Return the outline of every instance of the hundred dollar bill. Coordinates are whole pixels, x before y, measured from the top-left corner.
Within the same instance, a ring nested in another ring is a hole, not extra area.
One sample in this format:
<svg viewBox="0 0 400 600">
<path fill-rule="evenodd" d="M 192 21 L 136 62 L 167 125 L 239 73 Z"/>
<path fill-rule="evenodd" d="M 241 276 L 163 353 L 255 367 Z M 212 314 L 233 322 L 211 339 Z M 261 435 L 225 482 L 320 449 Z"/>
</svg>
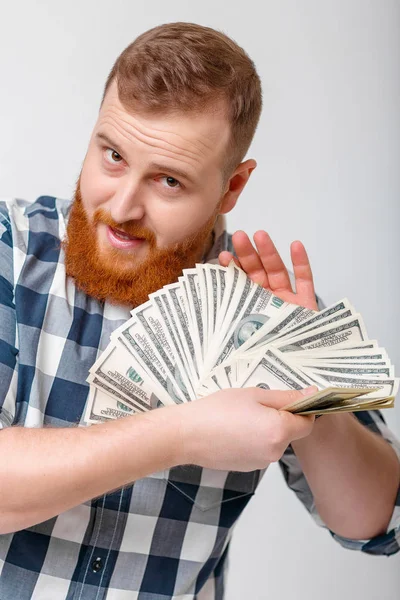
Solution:
<svg viewBox="0 0 400 600">
<path fill-rule="evenodd" d="M 211 378 L 220 389 L 224 389 L 232 387 L 229 380 L 227 373 L 224 367 L 222 366 L 221 366 L 216 369 L 211 377 Z"/>
<path fill-rule="evenodd" d="M 164 302 L 168 299 L 167 309 L 173 318 L 177 333 L 181 340 L 187 360 L 189 368 L 192 374 L 193 385 L 197 384 L 201 370 L 200 367 L 203 361 L 199 341 L 193 333 L 193 328 L 189 329 L 189 324 L 185 315 L 185 307 L 183 295 L 180 284 L 172 284 L 164 287 L 167 296 L 162 295 L 161 297 Z"/>
<path fill-rule="evenodd" d="M 352 402 L 354 403 L 343 404 L 339 406 L 332 406 L 328 408 L 324 409 L 307 410 L 307 411 L 295 413 L 301 415 L 313 415 L 334 414 L 338 414 L 348 412 L 354 413 L 355 412 L 375 410 L 381 410 L 394 407 L 394 397 L 388 397 L 377 402 L 368 404 L 364 403 L 355 403 L 356 401 Z"/>
<path fill-rule="evenodd" d="M 171 300 L 165 290 L 162 290 L 150 295 L 149 298 L 156 307 L 164 324 L 164 328 L 168 333 L 169 338 L 173 347 L 175 356 L 179 357 L 179 361 L 182 366 L 191 389 L 195 389 L 193 382 L 197 379 L 195 375 L 194 364 L 188 359 L 189 351 L 183 343 L 183 336 L 180 335 L 176 321 L 177 318 L 170 305 Z"/>
<path fill-rule="evenodd" d="M 235 359 L 240 355 L 244 355 L 248 352 L 251 353 L 253 348 L 257 348 L 257 355 L 262 354 L 262 349 L 269 338 L 269 332 L 274 328 L 276 323 L 281 321 L 290 311 L 291 306 L 269 292 L 258 287 L 253 290 L 248 302 L 239 316 L 233 323 L 224 341 L 218 345 L 222 348 L 213 358 L 212 362 L 207 365 L 212 369 L 213 363 L 217 365 L 222 363 L 235 355 Z"/>
<path fill-rule="evenodd" d="M 225 277 L 225 269 L 216 265 L 205 264 L 204 267 L 207 283 L 207 295 L 208 317 L 208 339 L 211 340 L 215 331 L 217 317 L 219 308 L 222 301 L 222 282 Z"/>
<path fill-rule="evenodd" d="M 227 331 L 231 329 L 233 324 L 242 315 L 245 308 L 254 296 L 254 294 L 260 295 L 264 290 L 258 286 L 257 286 L 246 276 L 242 281 L 242 285 L 240 285 L 240 280 L 236 286 L 234 294 L 230 304 L 225 314 L 225 318 L 220 325 L 218 332 L 218 338 L 222 340 L 226 337 Z"/>
<path fill-rule="evenodd" d="M 363 366 L 353 365 L 350 366 L 345 364 L 333 365 L 328 363 L 316 364 L 311 364 L 301 365 L 317 374 L 321 372 L 321 371 L 333 373 L 338 373 L 344 375 L 352 375 L 377 378 L 394 378 L 394 367 L 388 367 Z"/>
<path fill-rule="evenodd" d="M 98 389 L 99 391 L 104 392 L 116 400 L 120 401 L 124 404 L 128 405 L 136 411 L 139 410 L 141 411 L 150 410 L 150 408 L 146 409 L 143 405 L 138 403 L 124 391 L 121 387 L 116 385 L 110 378 L 105 379 L 100 374 L 100 376 L 95 373 L 89 373 L 89 374 L 86 380 L 90 385 L 90 386 Z"/>
<path fill-rule="evenodd" d="M 329 319 L 345 312 L 350 311 L 347 316 L 350 316 L 356 312 L 348 300 L 346 298 L 324 309 L 319 312 L 315 311 L 311 311 L 313 314 L 306 318 L 301 320 L 300 324 L 293 323 L 293 321 L 289 321 L 289 323 L 282 328 L 280 332 L 282 336 L 286 334 L 292 336 L 296 335 L 296 332 L 302 332 L 312 326 L 318 326 L 324 323 Z"/>
<path fill-rule="evenodd" d="M 283 336 L 279 336 L 279 343 L 283 343 L 290 344 L 291 340 L 300 335 L 303 336 L 307 336 L 312 335 L 313 332 L 317 330 L 320 332 L 322 327 L 328 327 L 335 324 L 339 324 L 344 320 L 354 316 L 351 310 L 347 309 L 325 319 L 317 324 L 306 326 L 300 331 L 296 331 L 294 335 L 289 332 Z M 273 338 L 268 341 L 272 344 L 277 343 L 277 338 Z"/>
<path fill-rule="evenodd" d="M 285 333 L 293 330 L 302 329 L 302 325 L 297 324 L 307 321 L 311 315 L 315 315 L 316 311 L 304 307 L 293 305 L 291 305 L 284 318 L 281 318 L 273 328 L 269 331 L 267 336 L 258 342 L 262 344 L 266 342 L 285 335 Z"/>
<path fill-rule="evenodd" d="M 236 367 L 236 380 L 238 383 L 238 387 L 240 387 L 239 384 L 245 377 L 253 361 L 254 360 L 252 360 L 248 358 L 242 358 L 238 357 L 233 364 L 234 367 Z"/>
<path fill-rule="evenodd" d="M 271 318 L 268 309 L 272 294 L 258 286 L 254 286 L 251 290 L 245 288 L 243 292 L 247 297 L 243 299 L 243 303 L 240 303 L 230 321 L 230 326 L 227 332 L 223 330 L 220 332 L 216 340 L 216 344 L 218 351 L 211 355 L 211 359 L 208 363 L 208 367 L 212 369 L 213 363 L 218 365 L 227 360 L 232 351 L 240 347 Z"/>
<path fill-rule="evenodd" d="M 106 382 L 110 388 L 112 388 L 121 393 L 124 398 L 131 401 L 134 405 L 145 410 L 149 410 L 157 407 L 163 404 L 174 404 L 173 400 L 157 383 L 146 378 L 140 370 L 140 366 L 133 356 L 128 352 L 119 351 L 117 346 L 112 342 L 103 353 L 90 370 L 90 378 L 96 376 Z"/>
<path fill-rule="evenodd" d="M 328 349 L 311 350 L 306 354 L 310 359 L 317 358 L 320 360 L 339 360 L 348 362 L 353 360 L 360 361 L 383 360 L 390 362 L 386 351 L 382 348 L 362 349 L 355 350 L 342 348 L 338 350 Z M 304 353 L 299 351 L 298 356 L 304 358 Z M 293 358 L 297 353 L 291 353 Z"/>
<path fill-rule="evenodd" d="M 162 366 L 162 374 L 167 373 L 175 382 L 181 393 L 181 399 L 188 401 L 194 398 L 194 393 L 191 388 L 191 384 L 179 356 L 174 353 L 167 326 L 163 322 L 161 317 L 153 303 L 149 301 L 133 311 L 134 319 L 137 319 L 148 336 L 148 342 L 155 353 Z M 121 331 L 122 337 L 125 331 Z M 129 332 L 129 327 L 125 330 Z"/>
<path fill-rule="evenodd" d="M 320 360 L 316 357 L 306 358 L 302 360 L 298 358 L 290 360 L 291 363 L 299 365 L 312 367 L 315 366 L 321 367 L 323 364 L 332 367 L 339 367 L 341 366 L 349 368 L 349 367 L 362 368 L 371 367 L 375 368 L 382 367 L 390 368 L 391 366 L 390 361 L 374 359 L 366 360 L 342 360 L 334 358 L 330 359 L 329 358 Z"/>
<path fill-rule="evenodd" d="M 292 361 L 299 367 L 323 368 L 326 366 L 340 371 L 342 367 L 348 369 L 353 368 L 364 369 L 372 374 L 374 373 L 374 369 L 387 369 L 389 378 L 394 376 L 394 367 L 389 363 L 391 362 L 374 360 L 363 362 L 365 361 L 342 361 L 338 360 L 320 361 L 313 359 L 306 359 L 303 361 Z"/>
<path fill-rule="evenodd" d="M 255 367 L 248 375 L 246 379 L 242 382 L 241 387 L 245 388 L 250 387 L 256 387 L 269 390 L 287 390 L 292 389 L 299 390 L 304 388 L 303 384 L 297 377 L 291 376 L 284 369 L 280 368 L 277 364 L 272 362 L 264 356 Z"/>
<path fill-rule="evenodd" d="M 215 326 L 218 308 L 218 301 L 220 293 L 220 280 L 214 265 L 204 265 L 205 269 L 204 270 L 205 276 L 207 283 L 207 288 L 208 326 L 208 332 L 207 334 L 208 340 L 211 340 L 215 330 Z"/>
<path fill-rule="evenodd" d="M 300 307 L 285 302 L 277 296 L 271 295 L 266 310 L 259 313 L 258 322 L 254 319 L 255 323 L 253 327 L 249 327 L 249 333 L 241 341 L 237 348 L 233 350 L 233 354 L 237 356 L 243 356 L 248 353 L 256 352 L 261 355 L 265 346 L 269 343 L 270 338 L 274 336 L 271 332 L 275 331 L 281 322 L 287 318 L 291 318 L 293 311 L 298 317 L 301 313 L 296 309 Z M 261 322 L 264 315 L 268 317 Z M 253 318 L 249 316 L 250 324 Z"/>
<path fill-rule="evenodd" d="M 210 395 L 211 394 L 221 390 L 215 377 L 215 376 L 208 378 L 206 384 L 200 384 L 197 390 L 197 396 L 198 398 Z"/>
<path fill-rule="evenodd" d="M 127 400 L 125 396 L 117 391 L 116 389 L 110 386 L 103 380 L 92 374 L 89 374 L 89 379 L 91 387 L 97 389 L 97 399 L 102 401 L 105 405 L 108 400 L 108 406 L 113 409 L 114 408 L 132 414 L 144 412 L 146 411 L 142 406 L 133 404 L 130 399 Z"/>
<path fill-rule="evenodd" d="M 330 386 L 330 387 L 320 390 L 314 394 L 289 404 L 280 409 L 296 414 L 300 414 L 306 411 L 308 411 L 327 408 L 333 405 L 357 398 L 358 400 L 362 397 L 371 392 L 371 387 L 364 388 L 362 387 L 345 390 L 338 387 Z"/>
<path fill-rule="evenodd" d="M 205 341 L 204 336 L 205 332 L 204 327 L 203 313 L 204 309 L 204 300 L 203 300 L 199 274 L 196 268 L 192 269 L 185 269 L 183 278 L 178 278 L 185 283 L 186 295 L 191 316 L 191 321 L 193 326 L 192 337 L 198 341 L 200 352 L 200 361 L 203 362 L 203 350 Z M 197 359 L 199 363 L 199 357 Z"/>
<path fill-rule="evenodd" d="M 280 315 L 274 311 L 269 320 L 265 324 L 249 342 L 244 344 L 240 350 L 242 352 L 246 351 L 251 352 L 252 348 L 256 348 L 259 352 L 267 345 L 271 343 L 281 332 L 284 327 L 289 323 L 298 323 L 314 312 L 309 309 L 290 304 L 284 303 L 274 295 L 271 299 L 270 307 L 280 309 Z"/>
<path fill-rule="evenodd" d="M 287 359 L 287 353 L 286 355 L 280 352 L 277 348 L 268 347 L 265 352 L 264 357 L 268 359 L 272 364 L 276 364 L 281 370 L 285 372 L 291 377 L 296 380 L 305 388 L 313 385 L 313 381 L 308 377 L 295 365 L 291 364 Z"/>
<path fill-rule="evenodd" d="M 342 363 L 373 364 L 385 366 L 390 366 L 391 364 L 387 354 L 385 350 L 381 348 L 376 349 L 371 349 L 351 350 L 341 349 L 337 350 L 321 349 L 308 351 L 306 355 L 303 351 L 290 353 L 290 357 L 291 361 L 303 363 L 317 360 L 318 362 L 325 361 L 338 364 Z"/>
<path fill-rule="evenodd" d="M 323 347 L 321 348 L 316 348 L 310 351 L 313 353 L 325 352 L 329 351 L 330 352 L 335 351 L 359 350 L 363 349 L 364 350 L 374 350 L 378 348 L 378 342 L 375 340 L 366 340 L 362 342 L 360 341 L 355 343 L 350 341 L 350 342 L 341 343 L 339 348 L 330 348 L 328 349 Z M 292 353 L 292 356 L 295 356 L 295 353 Z M 304 354 L 301 351 L 300 354 Z"/>
<path fill-rule="evenodd" d="M 301 389 L 313 384 L 322 389 L 329 387 L 341 388 L 342 396 L 329 394 L 307 402 L 308 411 L 341 411 L 390 407 L 398 385 L 388 355 L 375 340 L 368 340 L 363 321 L 346 298 L 319 312 L 286 302 L 256 284 L 233 262 L 227 268 L 211 264 L 197 264 L 194 268 L 185 270 L 178 281 L 149 296 L 149 301 L 132 311 L 132 318 L 112 334 L 113 347 L 107 349 L 91 370 L 88 381 L 100 391 L 110 395 L 110 405 L 98 403 L 91 413 L 93 419 L 112 418 L 126 406 L 133 410 L 149 410 L 161 404 L 188 402 L 226 388 L 256 386 L 267 389 Z M 354 390 L 364 386 L 374 391 L 363 397 L 354 397 Z M 351 392 L 343 395 L 345 388 L 351 388 Z M 159 402 L 150 401 L 152 393 Z"/>
<path fill-rule="evenodd" d="M 97 386 L 100 382 L 96 380 L 96 387 L 91 386 L 85 411 L 84 420 L 87 423 L 97 423 L 112 420 L 141 412 L 141 411 L 135 409 L 122 401 L 112 397 L 101 388 Z"/>
<path fill-rule="evenodd" d="M 323 327 L 303 336 L 300 334 L 292 339 L 287 344 L 284 340 L 281 344 L 277 343 L 277 347 L 283 352 L 289 352 L 301 350 L 309 350 L 317 348 L 338 347 L 343 343 L 364 341 L 367 337 L 366 329 L 360 315 L 356 315 L 345 320 L 339 325 L 332 325 Z"/>
<path fill-rule="evenodd" d="M 383 379 L 350 375 L 342 376 L 339 374 L 321 370 L 318 374 L 310 371 L 306 368 L 304 368 L 304 372 L 318 379 L 322 387 L 358 388 L 368 388 L 372 391 L 368 395 L 367 400 L 373 400 L 396 395 L 398 390 L 398 379 L 393 378 Z"/>
<path fill-rule="evenodd" d="M 210 312 L 212 308 L 208 301 L 209 294 L 208 293 L 208 285 L 209 285 L 206 273 L 205 265 L 196 264 L 196 271 L 198 275 L 198 280 L 200 293 L 201 303 L 201 312 L 203 332 L 202 354 L 203 362 L 208 350 L 209 336 L 209 324 Z"/>
<path fill-rule="evenodd" d="M 170 398 L 176 403 L 180 403 L 186 401 L 183 389 L 186 391 L 184 384 L 180 379 L 178 384 L 173 375 L 168 369 L 154 346 L 150 337 L 140 322 L 136 315 L 129 320 L 125 329 L 118 329 L 119 334 L 116 341 L 114 335 L 111 336 L 112 340 L 119 342 L 128 349 L 131 355 L 130 360 L 136 360 L 142 373 L 142 379 L 145 374 L 150 374 L 150 377 L 157 382 L 160 388 L 163 388 Z"/>
<path fill-rule="evenodd" d="M 394 398 L 393 396 L 381 398 L 373 400 L 369 400 L 367 396 L 362 397 L 357 397 L 353 399 L 344 400 L 339 403 L 333 403 L 329 406 L 316 408 L 296 413 L 297 414 L 338 414 L 344 412 L 353 412 L 375 410 L 380 410 L 394 407 Z"/>
<path fill-rule="evenodd" d="M 217 271 L 218 276 L 220 280 L 220 287 L 219 289 L 220 293 L 218 303 L 218 313 L 222 305 L 225 296 L 226 286 L 226 281 L 227 279 L 226 270 L 220 267 L 219 267 Z"/>
<path fill-rule="evenodd" d="M 234 261 L 232 261 L 226 271 L 224 297 L 218 312 L 216 324 L 216 331 L 220 332 L 223 326 L 224 319 L 226 318 L 229 313 L 228 312 L 231 306 L 235 309 L 235 302 L 242 292 L 244 288 L 246 280 L 248 279 L 245 273 L 235 265 Z"/>
</svg>

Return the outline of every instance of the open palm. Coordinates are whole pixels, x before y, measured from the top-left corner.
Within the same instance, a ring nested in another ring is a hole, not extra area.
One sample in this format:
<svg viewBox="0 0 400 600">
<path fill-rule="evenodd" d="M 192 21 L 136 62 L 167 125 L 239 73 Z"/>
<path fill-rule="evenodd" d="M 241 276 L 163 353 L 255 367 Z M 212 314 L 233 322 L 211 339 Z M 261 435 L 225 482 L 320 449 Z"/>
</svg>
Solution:
<svg viewBox="0 0 400 600">
<path fill-rule="evenodd" d="M 232 258 L 238 266 L 243 269 L 252 280 L 265 288 L 270 290 L 276 295 L 285 301 L 312 309 L 317 310 L 317 305 L 311 268 L 305 248 L 300 241 L 296 241 L 291 244 L 291 257 L 295 279 L 295 292 L 292 288 L 288 272 L 278 252 L 269 235 L 264 231 L 257 231 L 253 237 L 256 249 L 252 244 L 247 234 L 242 231 L 237 231 L 233 236 L 232 241 L 237 258 L 227 251 L 222 252 L 219 256 L 221 266 L 228 266 Z"/>
</svg>

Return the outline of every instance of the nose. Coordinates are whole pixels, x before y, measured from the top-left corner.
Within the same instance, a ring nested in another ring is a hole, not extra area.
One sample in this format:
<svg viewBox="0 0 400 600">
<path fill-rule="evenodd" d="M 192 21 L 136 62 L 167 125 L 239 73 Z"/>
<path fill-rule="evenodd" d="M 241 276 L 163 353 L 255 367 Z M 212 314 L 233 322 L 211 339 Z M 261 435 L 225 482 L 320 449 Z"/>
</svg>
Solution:
<svg viewBox="0 0 400 600">
<path fill-rule="evenodd" d="M 143 195 L 140 190 L 139 184 L 134 182 L 121 180 L 115 194 L 111 200 L 109 207 L 110 215 L 115 222 L 121 224 L 130 221 L 143 219 L 145 213 L 143 199 Z"/>
</svg>

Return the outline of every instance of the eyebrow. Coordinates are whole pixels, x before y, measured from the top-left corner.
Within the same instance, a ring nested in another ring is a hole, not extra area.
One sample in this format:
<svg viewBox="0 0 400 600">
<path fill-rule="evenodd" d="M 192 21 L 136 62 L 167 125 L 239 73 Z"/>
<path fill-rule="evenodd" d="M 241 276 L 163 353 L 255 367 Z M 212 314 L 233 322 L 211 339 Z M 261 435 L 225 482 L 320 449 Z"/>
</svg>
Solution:
<svg viewBox="0 0 400 600">
<path fill-rule="evenodd" d="M 124 153 L 121 149 L 119 145 L 108 137 L 105 133 L 101 132 L 97 132 L 95 136 L 97 140 L 100 140 L 104 142 L 113 149 L 117 151 L 119 155 L 120 154 L 123 155 Z"/>
<path fill-rule="evenodd" d="M 192 183 L 195 183 L 194 179 L 185 171 L 176 167 L 171 167 L 162 163 L 152 162 L 148 168 L 159 171 L 167 172 L 189 181 Z M 116 143 L 106 134 L 102 132 L 97 132 L 95 138 L 102 141 L 115 150 L 123 157 L 125 153 L 121 149 L 121 147 Z"/>
</svg>

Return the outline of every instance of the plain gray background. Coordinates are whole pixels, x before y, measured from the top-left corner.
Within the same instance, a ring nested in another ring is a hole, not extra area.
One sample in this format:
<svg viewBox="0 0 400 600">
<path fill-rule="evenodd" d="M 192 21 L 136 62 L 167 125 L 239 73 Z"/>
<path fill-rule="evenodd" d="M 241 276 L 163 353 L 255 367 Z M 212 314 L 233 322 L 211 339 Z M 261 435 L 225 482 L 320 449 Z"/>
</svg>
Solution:
<svg viewBox="0 0 400 600">
<path fill-rule="evenodd" d="M 328 304 L 347 296 L 364 317 L 370 338 L 376 338 L 386 347 L 394 364 L 400 365 L 398 302 L 400 290 L 399 270 L 400 60 L 400 3 L 396 0 L 268 0 L 183 2 L 178 0 L 143 2 L 113 0 L 0 2 L 0 197 L 16 196 L 32 200 L 43 193 L 69 198 L 77 178 L 97 111 L 105 79 L 118 53 L 142 31 L 167 21 L 191 21 L 223 30 L 245 48 L 255 62 L 263 82 L 264 112 L 250 153 L 259 163 L 237 208 L 229 218 L 230 231 L 243 227 L 249 234 L 261 227 L 267 229 L 288 262 L 290 241 L 300 238 L 309 250 L 318 292 Z M 227 600 L 304 599 L 398 600 L 400 596 L 400 557 L 374 558 L 342 549 L 331 539 L 329 533 L 317 527 L 284 483 L 276 465 L 271 468 L 246 510 L 234 534 Z M 400 405 L 384 414 L 392 428 L 400 435 Z"/>
</svg>

